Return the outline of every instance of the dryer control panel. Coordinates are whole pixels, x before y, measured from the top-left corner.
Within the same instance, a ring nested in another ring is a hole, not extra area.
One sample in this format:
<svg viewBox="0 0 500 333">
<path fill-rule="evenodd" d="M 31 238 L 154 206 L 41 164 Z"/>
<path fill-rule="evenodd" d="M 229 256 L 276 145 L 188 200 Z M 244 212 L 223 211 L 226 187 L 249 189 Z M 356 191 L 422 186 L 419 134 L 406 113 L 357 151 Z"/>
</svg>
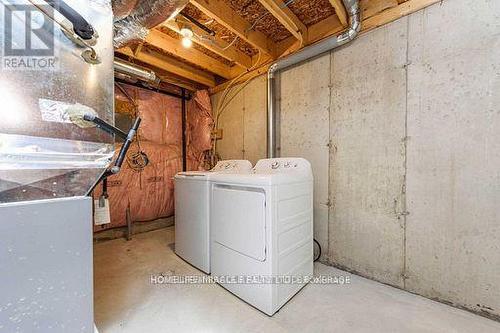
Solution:
<svg viewBox="0 0 500 333">
<path fill-rule="evenodd" d="M 252 163 L 246 160 L 225 160 L 227 161 L 222 161 L 218 162 L 216 166 L 211 170 L 210 169 L 211 172 L 224 173 L 251 173 L 252 171 Z"/>
<path fill-rule="evenodd" d="M 280 173 L 299 172 L 312 173 L 310 163 L 306 160 L 302 158 L 275 158 L 273 159 L 266 159 L 258 161 L 254 169 L 254 173 Z"/>
</svg>

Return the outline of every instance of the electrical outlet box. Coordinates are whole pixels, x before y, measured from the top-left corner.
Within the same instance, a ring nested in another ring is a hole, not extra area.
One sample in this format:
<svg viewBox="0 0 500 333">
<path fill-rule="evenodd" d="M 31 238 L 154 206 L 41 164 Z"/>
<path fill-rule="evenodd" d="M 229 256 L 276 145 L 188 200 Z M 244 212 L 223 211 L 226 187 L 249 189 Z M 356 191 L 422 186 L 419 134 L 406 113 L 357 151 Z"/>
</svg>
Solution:
<svg viewBox="0 0 500 333">
<path fill-rule="evenodd" d="M 223 129 L 219 129 L 217 130 L 213 130 L 211 134 L 212 135 L 212 139 L 218 140 L 222 140 L 223 138 Z"/>
</svg>

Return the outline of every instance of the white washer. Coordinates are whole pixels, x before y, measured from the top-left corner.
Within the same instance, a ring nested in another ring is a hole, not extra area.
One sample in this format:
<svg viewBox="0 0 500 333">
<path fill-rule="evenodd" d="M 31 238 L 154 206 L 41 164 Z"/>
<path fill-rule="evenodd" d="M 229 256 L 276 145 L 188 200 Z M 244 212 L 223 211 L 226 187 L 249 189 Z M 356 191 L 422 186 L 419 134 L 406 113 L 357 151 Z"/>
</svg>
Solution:
<svg viewBox="0 0 500 333">
<path fill-rule="evenodd" d="M 217 278 L 222 286 L 258 309 L 271 316 L 277 311 L 306 284 L 306 280 L 295 283 L 258 283 L 263 281 L 270 282 L 274 278 L 291 277 L 300 279 L 312 276 L 313 272 L 313 178 L 310 163 L 302 158 L 281 158 L 259 161 L 254 169 L 254 173 L 249 175 L 213 175 L 211 179 L 212 192 L 211 207 L 211 267 L 212 275 Z M 227 277 L 230 281 L 219 281 Z"/>
<path fill-rule="evenodd" d="M 252 165 L 249 161 L 241 160 L 232 160 L 228 161 L 220 161 L 211 171 L 198 171 L 182 172 L 177 174 L 174 179 L 175 183 L 175 253 L 194 266 L 207 273 L 210 273 L 210 252 L 209 201 L 210 193 L 209 181 L 212 176 L 216 174 L 227 174 L 248 173 L 252 172 Z"/>
</svg>

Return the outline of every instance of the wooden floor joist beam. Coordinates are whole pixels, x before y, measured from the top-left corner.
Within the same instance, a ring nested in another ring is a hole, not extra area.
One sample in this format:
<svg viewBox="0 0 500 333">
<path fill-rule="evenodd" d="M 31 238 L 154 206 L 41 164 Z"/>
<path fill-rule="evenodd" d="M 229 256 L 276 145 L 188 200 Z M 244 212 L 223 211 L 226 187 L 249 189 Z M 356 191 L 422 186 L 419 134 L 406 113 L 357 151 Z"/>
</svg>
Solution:
<svg viewBox="0 0 500 333">
<path fill-rule="evenodd" d="M 442 0 L 407 0 L 397 6 L 387 9 L 368 18 L 363 19 L 361 27 L 362 27 L 361 34 L 363 34 L 376 28 L 394 21 L 402 17 L 417 11 L 441 1 Z M 322 39 L 339 33 L 343 28 L 337 18 L 333 19 L 331 15 L 329 18 L 314 25 L 309 28 L 309 34 L 311 38 L 317 38 Z M 268 69 L 270 64 L 268 63 L 244 75 L 238 82 L 245 80 L 264 74 Z M 210 93 L 214 94 L 225 89 L 227 86 L 227 82 L 210 89 Z M 288 45 L 285 43 L 289 43 L 288 48 L 296 41 L 292 38 L 285 40 L 282 45 L 278 46 L 278 50 L 283 49 Z M 319 30 L 311 37 L 311 32 L 315 29 Z M 330 24 L 323 24 L 324 21 Z M 312 43 L 318 40 L 311 40 Z"/>
<path fill-rule="evenodd" d="M 307 28 L 289 8 L 284 4 L 282 0 L 258 0 L 280 23 L 298 40 L 303 41 L 307 40 Z"/>
<path fill-rule="evenodd" d="M 264 53 L 270 56 L 274 57 L 275 53 L 274 47 L 275 47 L 274 43 L 264 34 L 251 28 L 250 23 L 245 20 L 233 10 L 222 0 L 191 0 L 191 3 L 205 14 L 214 19 L 220 24 L 234 33 L 239 37 Z"/>
<path fill-rule="evenodd" d="M 349 24 L 348 17 L 347 13 L 342 0 L 330 0 L 331 5 L 334 7 L 336 15 L 343 26 L 347 26 Z"/>
<path fill-rule="evenodd" d="M 170 36 L 157 30 L 151 30 L 146 39 L 147 43 L 183 59 L 190 63 L 195 64 L 206 70 L 207 70 L 220 76 L 227 79 L 231 77 L 230 67 L 219 61 L 209 56 L 204 53 L 193 48 L 186 48 L 182 46 L 181 40 Z"/>
<path fill-rule="evenodd" d="M 408 0 L 403 2 L 397 6 L 387 9 L 373 16 L 363 20 L 362 27 L 362 32 L 367 32 L 385 24 L 389 23 L 397 19 L 410 14 L 417 11 L 434 4 L 443 1 L 441 0 Z"/>
</svg>

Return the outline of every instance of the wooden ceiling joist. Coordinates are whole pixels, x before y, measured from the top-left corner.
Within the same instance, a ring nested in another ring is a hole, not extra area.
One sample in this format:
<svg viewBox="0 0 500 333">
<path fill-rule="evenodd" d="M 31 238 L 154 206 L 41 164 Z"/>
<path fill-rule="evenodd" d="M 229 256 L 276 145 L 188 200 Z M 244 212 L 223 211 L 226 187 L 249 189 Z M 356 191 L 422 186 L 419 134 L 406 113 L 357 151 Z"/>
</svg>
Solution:
<svg viewBox="0 0 500 333">
<path fill-rule="evenodd" d="M 340 32 L 345 29 L 339 19 L 336 15 L 332 15 L 321 21 L 308 27 L 308 39 L 304 46 L 309 45 L 321 39 L 332 35 Z M 278 54 L 281 56 L 288 54 L 287 50 L 292 48 L 296 41 L 292 36 L 278 43 L 276 49 Z"/>
<path fill-rule="evenodd" d="M 307 28 L 289 8 L 284 4 L 282 0 L 258 0 L 284 27 L 298 40 L 303 41 L 307 40 Z"/>
<path fill-rule="evenodd" d="M 385 24 L 410 13 L 442 0 L 406 0 L 398 4 L 399 0 L 361 0 L 360 4 L 362 15 L 362 33 L 381 25 Z M 308 41 L 306 45 L 312 44 L 324 38 L 340 33 L 345 27 L 342 23 L 337 15 L 333 15 L 313 25 L 308 27 Z M 277 48 L 277 54 L 282 54 L 294 44 L 294 38 L 288 38 L 278 43 Z"/>
<path fill-rule="evenodd" d="M 193 38 L 193 42 L 228 60 L 233 62 L 237 65 L 244 68 L 250 68 L 252 65 L 252 61 L 251 57 L 237 49 L 235 46 L 230 45 L 224 40 L 217 36 L 213 36 L 206 39 L 197 37 Z M 173 31 L 180 33 L 180 29 L 178 24 L 173 20 L 171 20 L 164 23 L 163 25 Z M 191 27 L 196 36 L 203 36 L 207 34 L 204 30 L 194 25 L 191 26 Z"/>
<path fill-rule="evenodd" d="M 394 21 L 402 17 L 439 2 L 443 0 L 407 0 L 394 7 L 386 9 L 370 17 L 363 17 L 361 35 L 376 28 Z M 331 16 L 326 19 L 309 27 L 309 38 L 311 44 L 321 39 L 334 35 L 345 29 L 336 16 Z M 266 64 L 252 71 L 247 73 L 236 82 L 241 82 L 263 74 L 268 70 L 270 64 Z M 291 37 L 286 40 L 280 42 L 277 48 L 278 52 L 282 52 L 296 42 L 295 38 Z M 223 90 L 228 86 L 227 82 L 210 89 L 210 93 L 214 94 Z M 381 3 L 383 3 L 387 0 L 382 0 Z"/>
<path fill-rule="evenodd" d="M 149 65 L 188 79 L 209 87 L 214 87 L 216 83 L 214 76 L 192 67 L 174 58 L 154 52 L 142 50 L 135 53 L 129 47 L 118 50 L 117 52 L 127 56 L 133 59 L 136 59 Z"/>
<path fill-rule="evenodd" d="M 258 31 L 251 29 L 251 25 L 233 10 L 222 0 L 191 0 L 191 3 L 205 14 L 214 19 L 220 24 L 234 33 L 239 37 L 264 53 L 272 57 L 275 55 L 274 44 L 270 38 Z"/>
<path fill-rule="evenodd" d="M 305 11 L 313 12 L 318 9 L 310 6 L 312 2 L 305 6 L 289 8 L 283 4 L 285 0 L 258 0 L 259 14 L 249 11 L 251 18 L 262 14 L 263 7 L 271 14 L 290 32 L 291 36 L 274 44 L 272 37 L 255 30 L 251 23 L 238 14 L 241 11 L 231 8 L 226 0 L 190 0 L 199 15 L 213 19 L 215 31 L 230 31 L 240 39 L 235 45 L 231 45 L 219 35 L 209 36 L 206 31 L 195 25 L 191 25 L 195 35 L 192 41 L 198 44 L 193 48 L 184 48 L 179 38 L 180 26 L 174 21 L 163 23 L 161 29 L 152 29 L 143 46 L 139 45 L 134 50 L 127 48 L 117 51 L 122 54 L 141 63 L 163 71 L 165 75 L 196 84 L 212 88 L 220 82 L 220 77 L 229 80 L 240 75 L 247 77 L 264 72 L 269 65 L 278 57 L 295 52 L 322 39 L 339 33 L 347 28 L 349 19 L 342 0 L 328 0 L 332 6 L 327 5 L 329 14 L 320 21 L 315 21 L 307 26 L 298 17 L 306 20 Z M 360 8 L 362 15 L 362 33 L 363 33 L 442 0 L 360 0 Z M 262 51 L 257 55 L 253 52 L 247 54 L 246 50 L 254 48 Z M 274 18 L 272 24 L 277 24 Z M 211 91 L 218 90 L 219 86 Z M 201 38 L 196 36 L 206 36 Z"/>
<path fill-rule="evenodd" d="M 397 6 L 387 9 L 371 17 L 364 20 L 362 25 L 363 29 L 363 33 L 369 31 L 407 15 L 436 3 L 443 1 L 441 0 L 409 0 L 401 3 Z"/>
<path fill-rule="evenodd" d="M 378 13 L 382 12 L 385 10 L 398 6 L 399 2 L 396 0 L 380 0 L 376 1 L 366 0 L 361 0 L 360 4 L 360 8 L 362 13 L 363 19 L 366 19 L 373 16 Z"/>
<path fill-rule="evenodd" d="M 331 5 L 334 7 L 336 15 L 343 26 L 347 26 L 349 23 L 348 16 L 342 0 L 330 0 Z"/>
<path fill-rule="evenodd" d="M 205 69 L 222 77 L 228 79 L 231 77 L 230 71 L 230 67 L 198 50 L 191 48 L 188 49 L 183 47 L 180 40 L 156 30 L 151 30 L 146 38 L 146 42 L 149 44 L 166 51 L 189 62 L 197 65 L 204 69 Z"/>
</svg>

